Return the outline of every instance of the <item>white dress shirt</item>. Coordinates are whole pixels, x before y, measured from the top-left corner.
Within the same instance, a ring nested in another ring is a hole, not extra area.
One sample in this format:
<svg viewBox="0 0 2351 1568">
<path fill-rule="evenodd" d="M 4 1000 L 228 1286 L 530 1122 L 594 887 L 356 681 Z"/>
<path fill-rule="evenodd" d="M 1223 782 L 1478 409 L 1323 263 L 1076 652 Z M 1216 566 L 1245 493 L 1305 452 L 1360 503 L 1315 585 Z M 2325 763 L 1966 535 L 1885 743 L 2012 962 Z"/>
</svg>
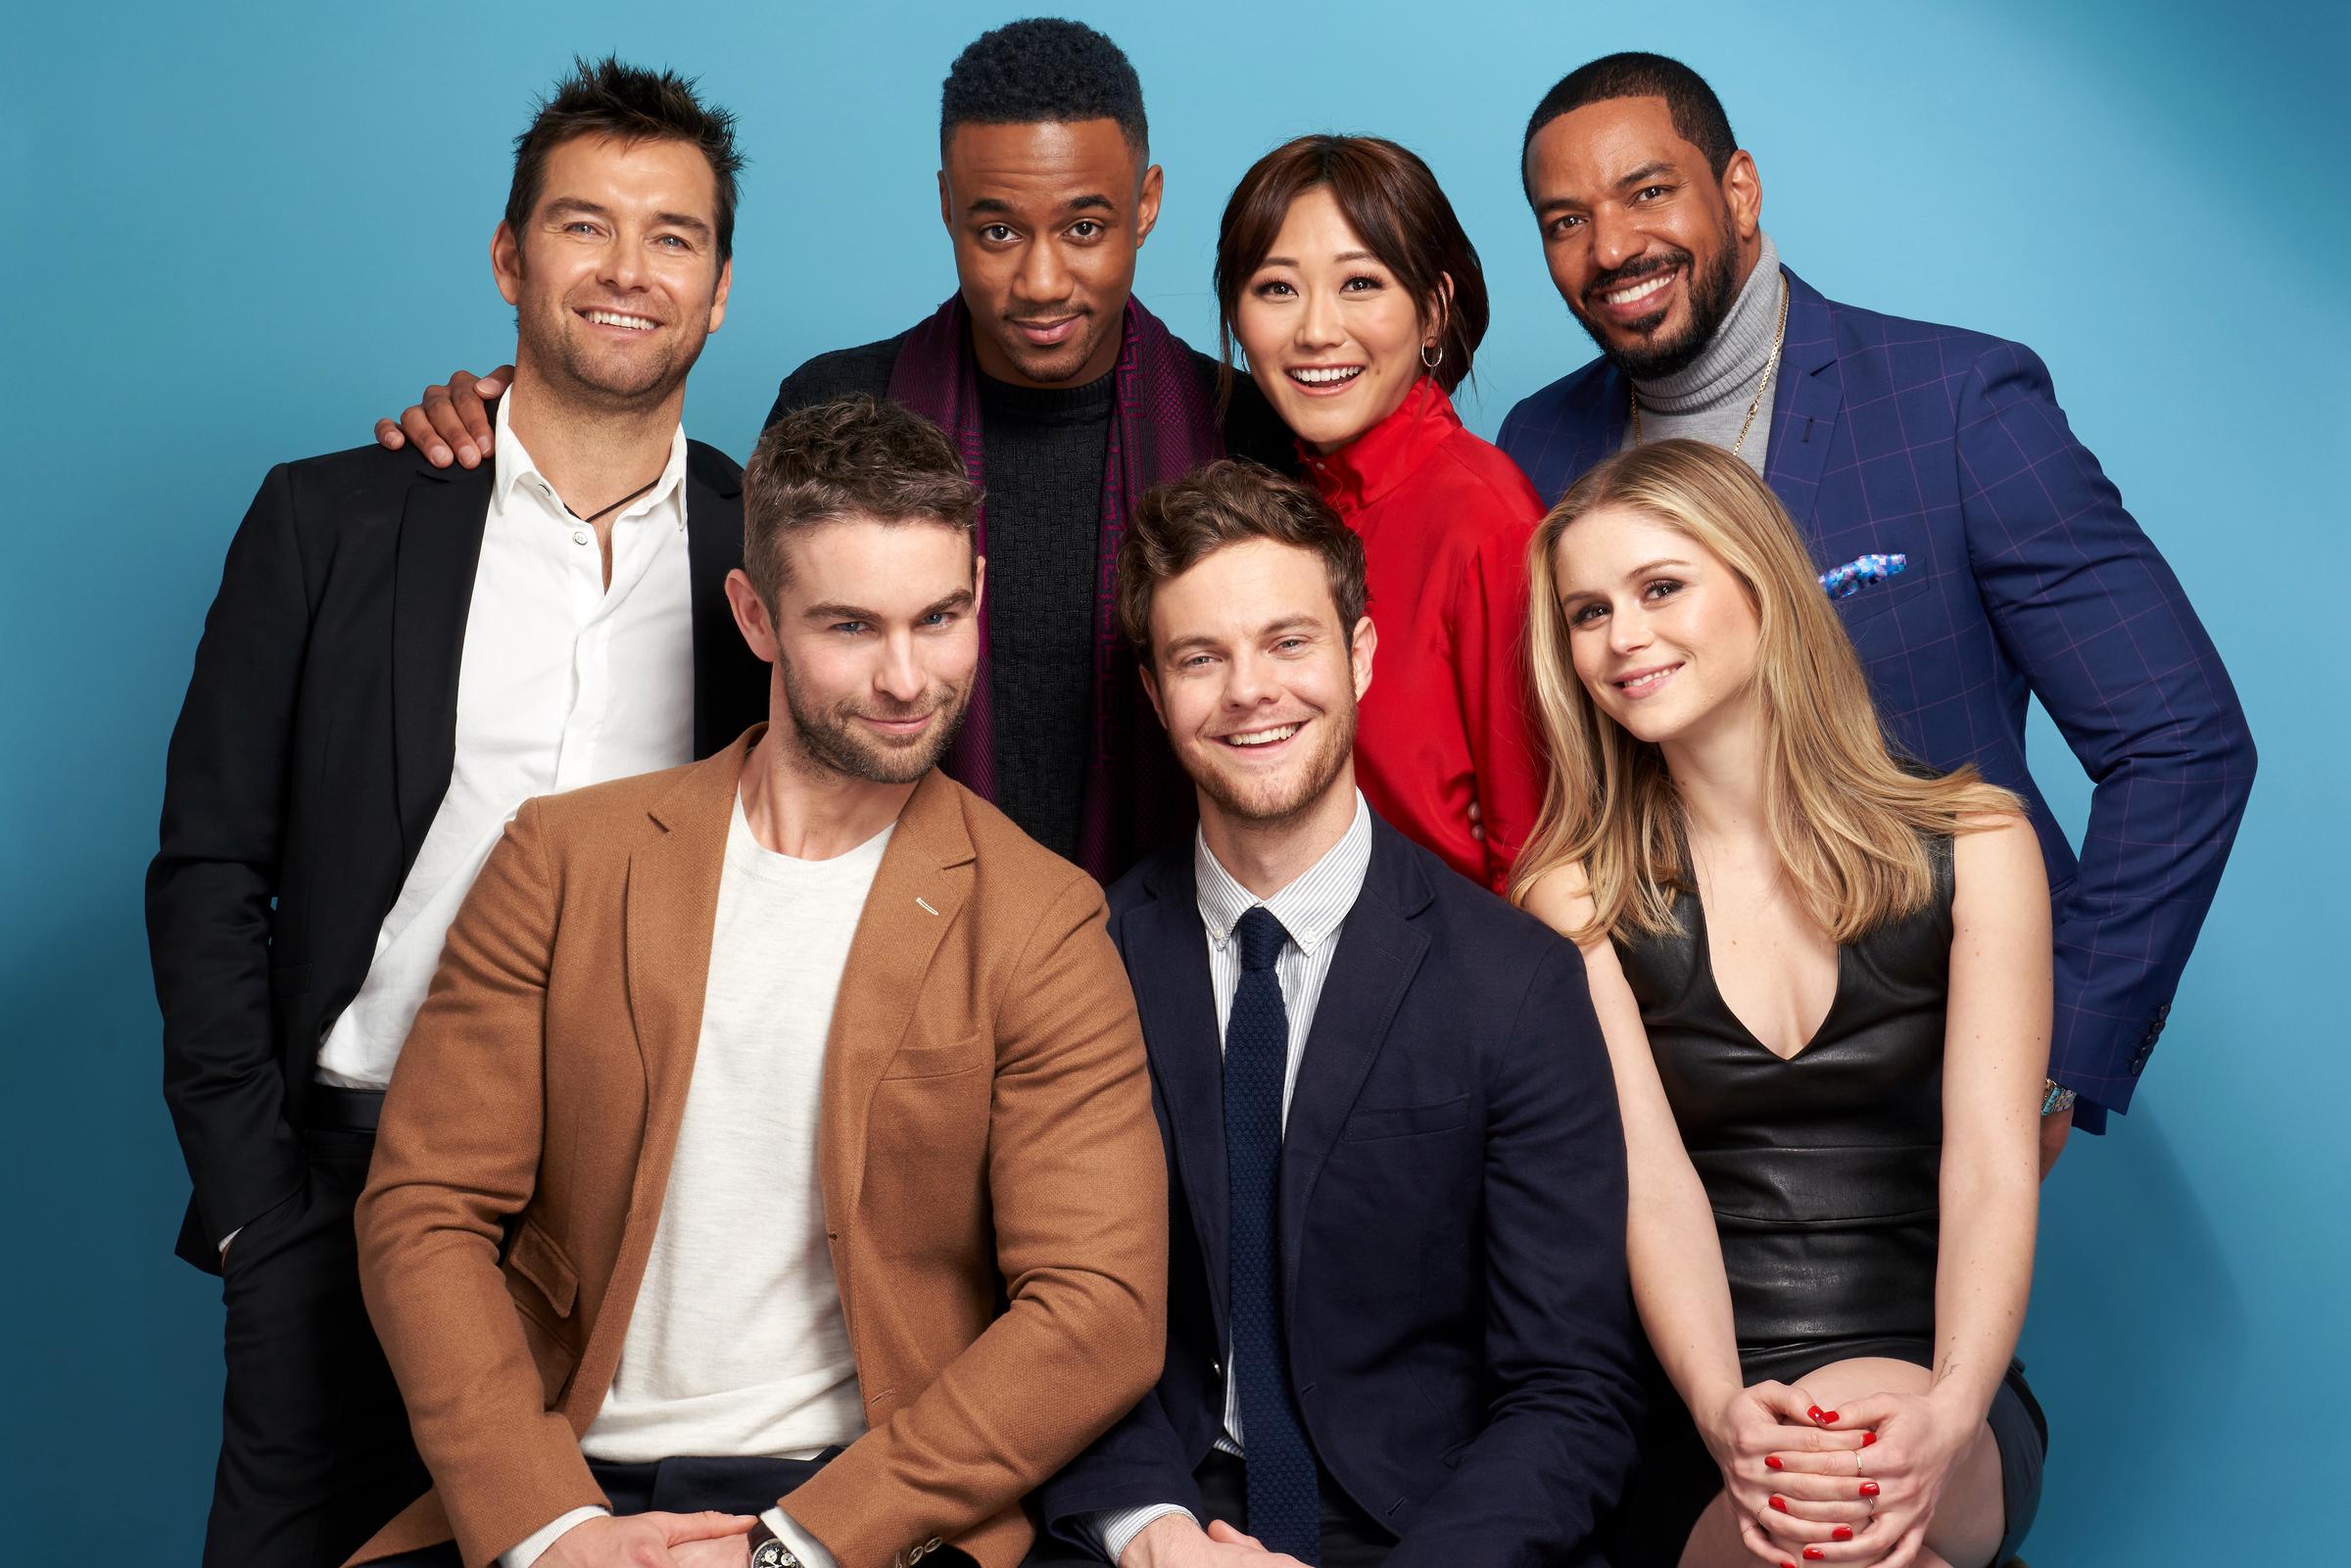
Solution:
<svg viewBox="0 0 2351 1568">
<path fill-rule="evenodd" d="M 1359 790 L 1355 816 L 1347 832 L 1315 865 L 1268 899 L 1259 900 L 1218 862 L 1196 830 L 1194 867 L 1197 905 L 1208 939 L 1211 976 L 1221 1049 L 1241 973 L 1241 953 L 1232 931 L 1243 915 L 1262 904 L 1287 932 L 1274 964 L 1288 1027 L 1281 1112 L 1284 1128 L 1319 999 L 1338 948 L 1338 935 L 1364 885 L 1371 853 L 1371 816 Z M 1115 1564 L 1134 1536 L 1159 1516 L 1190 1511 L 1173 1502 L 1094 1513 L 1089 1522 L 1108 1559 Z M 1227 1345 L 1223 1429 L 1215 1446 L 1237 1456 L 1244 1453 L 1238 1388 Z"/>
<path fill-rule="evenodd" d="M 530 797 L 674 766 L 693 760 L 693 627 L 684 479 L 687 445 L 681 426 L 655 487 L 613 518 L 611 584 L 605 586 L 597 532 L 569 512 L 510 428 L 513 391 L 497 408 L 493 487 L 463 637 L 456 701 L 454 761 L 448 787 L 396 902 L 380 927 L 369 970 L 358 993 L 330 1026 L 315 1065 L 316 1081 L 345 1088 L 383 1089 L 437 967 L 449 926 L 509 818 Z"/>
<path fill-rule="evenodd" d="M 856 1369 L 828 1248 L 818 1171 L 821 1086 L 832 1018 L 853 935 L 892 829 L 831 860 L 803 861 L 760 846 L 737 799 L 720 881 L 700 1030 L 664 1200 L 611 1386 L 579 1445 L 588 1458 L 639 1463 L 681 1455 L 801 1458 L 855 1441 L 866 1429 Z M 572 1509 L 500 1556 L 501 1568 L 529 1568 L 562 1534 L 604 1509 Z M 778 1506 L 761 1517 L 809 1568 L 835 1568 L 833 1557 Z"/>
</svg>

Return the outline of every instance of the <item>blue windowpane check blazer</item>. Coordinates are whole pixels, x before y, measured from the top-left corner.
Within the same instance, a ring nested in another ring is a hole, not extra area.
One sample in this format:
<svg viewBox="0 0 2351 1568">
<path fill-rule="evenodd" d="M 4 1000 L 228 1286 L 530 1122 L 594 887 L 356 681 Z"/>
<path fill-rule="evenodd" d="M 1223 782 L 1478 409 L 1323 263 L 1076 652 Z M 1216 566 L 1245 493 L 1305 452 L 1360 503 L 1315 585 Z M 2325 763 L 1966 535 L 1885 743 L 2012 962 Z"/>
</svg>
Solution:
<svg viewBox="0 0 2351 1568">
<path fill-rule="evenodd" d="M 2243 813 L 2255 771 L 2255 746 L 2221 659 L 2176 578 L 2057 406 L 2047 369 L 2029 348 L 1987 335 L 1894 317 L 1830 301 L 1789 272 L 1789 317 L 1767 450 L 1766 479 L 1801 528 L 1821 571 L 1875 555 L 1906 557 L 1901 571 L 1845 585 L 1838 604 L 1892 736 L 1920 760 L 1946 769 L 1970 762 L 2026 801 L 2044 852 L 2054 899 L 2056 984 L 2050 1077 L 2081 1095 L 2077 1124 L 2101 1131 L 2106 1111 L 2125 1111 L 2158 1035 Z M 1499 441 L 1549 502 L 1622 443 L 1630 401 L 1626 378 L 1604 357 L 1518 403 L 1504 423 Z M 2026 769 L 2027 697 L 2038 697 L 2094 784 L 2090 818 L 2078 860 Z"/>
</svg>

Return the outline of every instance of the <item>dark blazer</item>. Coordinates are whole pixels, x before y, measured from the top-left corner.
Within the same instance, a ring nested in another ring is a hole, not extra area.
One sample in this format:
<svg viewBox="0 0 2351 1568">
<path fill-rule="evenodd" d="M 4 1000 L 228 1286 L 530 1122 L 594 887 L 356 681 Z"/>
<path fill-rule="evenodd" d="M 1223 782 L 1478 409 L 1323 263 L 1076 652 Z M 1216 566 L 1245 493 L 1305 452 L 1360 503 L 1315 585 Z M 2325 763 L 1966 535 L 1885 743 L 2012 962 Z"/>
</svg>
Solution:
<svg viewBox="0 0 2351 1568">
<path fill-rule="evenodd" d="M 1284 1331 L 1303 1420 L 1325 1472 L 1400 1541 L 1391 1564 L 1547 1565 L 1586 1561 L 1594 1523 L 1615 1501 L 1632 1464 L 1638 1339 L 1625 1263 L 1626 1162 L 1611 1074 L 1576 949 L 1375 819 L 1370 866 L 1320 995 L 1287 1120 L 1280 1175 Z M 1170 1293 L 1165 1371 L 1152 1395 L 1039 1493 L 1042 1514 L 1063 1537 L 1090 1546 L 1080 1515 L 1164 1501 L 1200 1508 L 1194 1474 L 1223 1427 L 1227 1318 L 1227 1207 L 1220 1039 L 1188 839 L 1145 861 L 1113 888 L 1111 927 L 1135 990 L 1170 1165 Z"/>
<path fill-rule="evenodd" d="M 494 468 L 437 470 L 412 453 L 368 447 L 273 467 L 233 539 L 169 748 L 159 850 L 146 879 L 146 914 L 165 1042 L 165 1090 L 195 1189 L 177 1251 L 200 1269 L 218 1271 L 217 1241 L 300 1188 L 308 1172 L 298 1129 L 321 1034 L 361 985 L 378 935 L 446 790 L 453 765 L 459 662 Z M 741 555 L 741 469 L 718 451 L 690 442 L 686 480 L 694 625 L 696 755 L 717 751 L 764 714 L 767 674 L 734 628 L 721 584 Z"/>
<path fill-rule="evenodd" d="M 2040 838 L 2054 898 L 2056 983 L 2050 1076 L 2082 1095 L 2077 1123 L 2101 1131 L 2106 1110 L 2125 1111 L 2154 1045 L 2241 819 L 2255 771 L 2255 746 L 2221 659 L 2174 575 L 2068 424 L 2041 360 L 2022 344 L 1831 303 L 1789 271 L 1789 315 L 1766 460 L 1766 480 L 1796 519 L 1823 572 L 1871 554 L 1904 555 L 1905 568 L 1837 600 L 1884 719 L 1899 745 L 1938 769 L 1969 763 L 2023 798 Z M 1622 443 L 1630 405 L 1626 378 L 1603 357 L 1522 401 L 1506 419 L 1498 441 L 1549 502 Z M 2027 698 L 2039 698 L 2096 785 L 2080 862 L 2026 768 Z"/>
</svg>

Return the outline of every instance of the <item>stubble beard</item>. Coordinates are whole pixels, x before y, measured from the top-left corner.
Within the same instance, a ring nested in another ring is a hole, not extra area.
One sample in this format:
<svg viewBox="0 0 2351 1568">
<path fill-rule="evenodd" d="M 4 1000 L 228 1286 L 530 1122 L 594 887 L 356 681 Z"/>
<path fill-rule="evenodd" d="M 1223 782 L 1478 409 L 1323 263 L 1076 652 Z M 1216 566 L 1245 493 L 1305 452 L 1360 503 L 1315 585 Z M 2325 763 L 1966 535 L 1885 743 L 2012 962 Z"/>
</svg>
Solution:
<svg viewBox="0 0 2351 1568">
<path fill-rule="evenodd" d="M 1689 286 L 1691 313 L 1689 326 L 1675 338 L 1639 337 L 1629 347 L 1614 345 L 1579 309 L 1572 311 L 1604 355 L 1621 371 L 1634 381 L 1655 381 L 1676 375 L 1696 361 L 1719 331 L 1738 293 L 1736 234 L 1726 223 L 1716 260 L 1702 271 L 1685 251 L 1676 258 L 1692 261 Z"/>
<path fill-rule="evenodd" d="M 1251 788 L 1218 767 L 1206 766 L 1194 777 L 1197 786 L 1230 818 L 1255 828 L 1271 828 L 1304 815 L 1324 798 L 1343 770 L 1352 751 L 1357 726 L 1357 710 L 1350 703 L 1343 714 L 1323 715 L 1318 726 L 1325 731 L 1322 742 L 1297 773 Z M 1284 787 L 1290 777 L 1299 781 L 1294 786 Z M 1200 744 L 1215 747 L 1221 743 L 1210 739 Z"/>
<path fill-rule="evenodd" d="M 811 764 L 834 774 L 870 783 L 894 785 L 916 783 L 943 758 L 967 711 L 972 687 L 938 687 L 902 712 L 878 715 L 885 718 L 911 717 L 925 711 L 937 711 L 941 717 L 918 739 L 899 745 L 856 734 L 857 708 L 850 704 L 825 709 L 801 687 L 789 662 L 779 656 L 778 665 L 797 749 Z"/>
</svg>

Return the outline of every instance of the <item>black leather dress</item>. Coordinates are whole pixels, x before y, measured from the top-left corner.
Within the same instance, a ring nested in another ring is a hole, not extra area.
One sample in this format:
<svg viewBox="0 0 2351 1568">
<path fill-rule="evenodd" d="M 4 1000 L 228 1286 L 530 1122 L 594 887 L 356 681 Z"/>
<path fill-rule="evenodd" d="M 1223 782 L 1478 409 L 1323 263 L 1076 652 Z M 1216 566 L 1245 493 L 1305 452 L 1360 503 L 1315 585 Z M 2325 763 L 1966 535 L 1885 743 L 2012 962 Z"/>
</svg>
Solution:
<svg viewBox="0 0 2351 1568">
<path fill-rule="evenodd" d="M 1683 1140 L 1715 1214 L 1745 1379 L 1794 1382 L 1822 1365 L 1858 1356 L 1886 1356 L 1932 1366 L 1942 1142 L 1942 1077 L 1954 889 L 1949 840 L 1934 841 L 1935 896 L 1918 911 L 1840 948 L 1835 997 L 1815 1035 L 1795 1058 L 1778 1058 L 1737 1019 L 1714 983 L 1704 913 L 1690 877 L 1676 902 L 1681 931 L 1617 940 L 1615 945 Z M 1613 1562 L 1671 1564 L 1721 1479 L 1662 1373 L 1654 1378 L 1652 1418 Z M 2009 1525 L 1998 1561 L 2014 1550 L 2037 1503 L 2045 1428 L 2015 1364 L 1991 1415 L 2002 1457 Z"/>
</svg>

